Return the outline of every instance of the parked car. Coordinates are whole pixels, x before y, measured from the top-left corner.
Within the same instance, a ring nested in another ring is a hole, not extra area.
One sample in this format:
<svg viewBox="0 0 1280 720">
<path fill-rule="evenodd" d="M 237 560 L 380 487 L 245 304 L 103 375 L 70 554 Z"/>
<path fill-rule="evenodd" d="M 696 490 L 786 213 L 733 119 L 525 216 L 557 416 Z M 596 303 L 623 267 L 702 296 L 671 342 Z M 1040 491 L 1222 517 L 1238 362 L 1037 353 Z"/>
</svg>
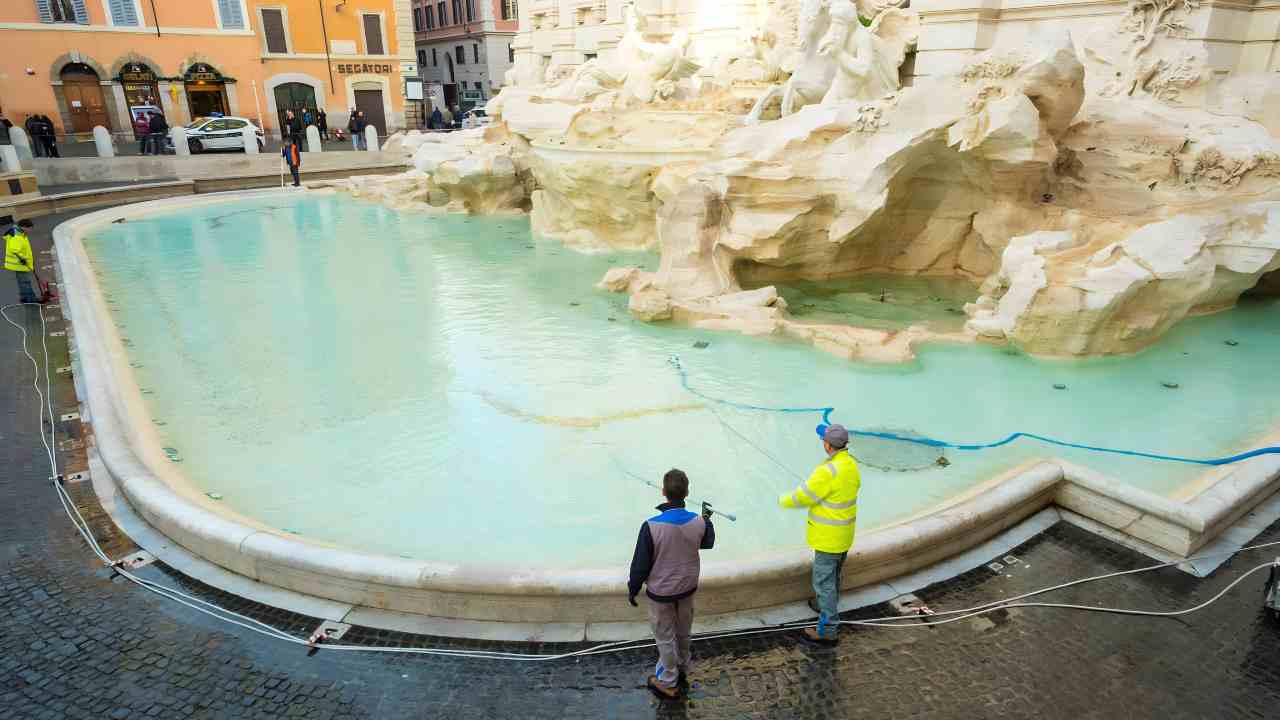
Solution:
<svg viewBox="0 0 1280 720">
<path fill-rule="evenodd" d="M 247 118 L 229 116 L 200 118 L 186 125 L 187 140 L 191 153 L 196 154 L 209 150 L 232 150 L 244 148 L 242 130 L 247 126 L 254 126 L 260 153 L 265 148 L 264 131 Z"/>
<path fill-rule="evenodd" d="M 462 129 L 470 129 L 487 126 L 491 124 L 492 120 L 483 108 L 476 108 L 465 112 L 461 125 Z"/>
</svg>

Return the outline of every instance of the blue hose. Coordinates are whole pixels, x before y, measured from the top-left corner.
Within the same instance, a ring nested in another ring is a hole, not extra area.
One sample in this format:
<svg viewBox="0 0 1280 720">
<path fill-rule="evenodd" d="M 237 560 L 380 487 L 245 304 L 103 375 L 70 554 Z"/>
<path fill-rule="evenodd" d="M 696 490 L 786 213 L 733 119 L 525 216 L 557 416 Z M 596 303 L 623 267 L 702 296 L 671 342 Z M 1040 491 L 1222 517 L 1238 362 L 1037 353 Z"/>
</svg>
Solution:
<svg viewBox="0 0 1280 720">
<path fill-rule="evenodd" d="M 1280 454 L 1280 447 L 1273 446 L 1260 448 L 1227 457 L 1201 459 L 1079 444 L 1032 433 L 1017 432 L 995 442 L 975 444 L 963 444 L 923 437 L 909 437 L 891 433 L 849 429 L 851 435 L 917 444 L 935 448 L 963 451 L 977 451 L 1003 447 L 1023 438 L 1061 447 L 1161 461 L 1210 466 L 1223 466 L 1237 463 L 1259 456 Z M 821 413 L 822 424 L 830 424 L 835 407 L 770 407 L 739 403 L 707 395 L 693 388 L 690 384 L 687 372 L 678 356 L 672 355 L 669 361 L 679 374 L 682 388 L 693 395 L 709 402 L 741 410 L 778 413 Z"/>
</svg>

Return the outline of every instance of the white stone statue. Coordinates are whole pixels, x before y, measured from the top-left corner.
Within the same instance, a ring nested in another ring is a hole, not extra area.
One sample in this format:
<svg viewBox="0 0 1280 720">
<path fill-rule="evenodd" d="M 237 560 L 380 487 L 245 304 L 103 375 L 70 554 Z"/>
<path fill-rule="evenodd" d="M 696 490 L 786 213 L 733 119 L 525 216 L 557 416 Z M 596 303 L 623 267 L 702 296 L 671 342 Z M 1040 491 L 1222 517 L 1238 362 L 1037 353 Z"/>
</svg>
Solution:
<svg viewBox="0 0 1280 720">
<path fill-rule="evenodd" d="M 748 124 L 758 123 L 770 103 L 781 97 L 781 112 L 783 116 L 790 115 L 805 105 L 820 102 L 831 86 L 837 70 L 835 60 L 819 52 L 819 48 L 831 25 L 831 9 L 833 5 L 853 5 L 847 0 L 802 0 L 797 19 L 800 55 L 798 59 L 785 64 L 794 66 L 791 76 L 783 85 L 773 88 L 757 101 L 747 119 Z"/>
<path fill-rule="evenodd" d="M 909 48 L 913 47 L 918 37 L 921 23 L 918 13 L 891 7 L 879 13 L 868 27 L 861 22 L 857 8 L 849 2 L 833 2 L 830 12 L 831 24 L 819 47 L 819 53 L 836 61 L 837 72 L 821 104 L 828 105 L 848 101 L 866 101 L 879 99 L 900 89 L 899 69 Z"/>
</svg>

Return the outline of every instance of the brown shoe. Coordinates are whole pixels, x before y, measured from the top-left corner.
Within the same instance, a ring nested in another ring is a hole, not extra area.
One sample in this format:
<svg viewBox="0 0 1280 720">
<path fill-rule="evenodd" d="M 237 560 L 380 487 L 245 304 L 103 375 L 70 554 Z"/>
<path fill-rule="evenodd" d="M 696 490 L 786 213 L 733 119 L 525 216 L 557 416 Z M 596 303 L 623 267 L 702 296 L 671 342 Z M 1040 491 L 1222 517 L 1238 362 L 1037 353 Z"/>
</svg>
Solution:
<svg viewBox="0 0 1280 720">
<path fill-rule="evenodd" d="M 670 700 L 674 700 L 678 698 L 680 694 L 679 687 L 674 687 L 668 688 L 660 684 L 656 676 L 652 675 L 647 678 L 647 686 L 649 690 L 662 699 Z"/>
<path fill-rule="evenodd" d="M 824 646 L 833 646 L 839 643 L 837 635 L 833 633 L 826 635 L 821 635 L 815 627 L 805 627 L 802 632 L 802 639 L 812 643 Z"/>
</svg>

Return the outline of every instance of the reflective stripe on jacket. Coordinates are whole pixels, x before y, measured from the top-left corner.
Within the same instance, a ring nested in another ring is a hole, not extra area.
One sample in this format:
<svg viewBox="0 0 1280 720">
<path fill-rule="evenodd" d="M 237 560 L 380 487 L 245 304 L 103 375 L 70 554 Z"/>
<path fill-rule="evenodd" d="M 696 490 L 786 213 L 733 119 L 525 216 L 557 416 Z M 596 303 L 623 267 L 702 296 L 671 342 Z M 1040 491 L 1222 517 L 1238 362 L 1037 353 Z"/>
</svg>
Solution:
<svg viewBox="0 0 1280 720">
<path fill-rule="evenodd" d="M 28 236 L 20 230 L 15 230 L 5 234 L 5 249 L 4 266 L 6 270 L 24 272 L 31 271 L 34 264 L 32 252 Z"/>
<path fill-rule="evenodd" d="M 853 546 L 857 513 L 857 498 L 860 487 L 860 475 L 856 460 L 845 450 L 840 450 L 815 470 L 807 480 L 793 491 L 779 497 L 779 505 L 789 508 L 809 508 L 806 541 L 814 550 L 836 554 L 847 552 Z"/>
</svg>

